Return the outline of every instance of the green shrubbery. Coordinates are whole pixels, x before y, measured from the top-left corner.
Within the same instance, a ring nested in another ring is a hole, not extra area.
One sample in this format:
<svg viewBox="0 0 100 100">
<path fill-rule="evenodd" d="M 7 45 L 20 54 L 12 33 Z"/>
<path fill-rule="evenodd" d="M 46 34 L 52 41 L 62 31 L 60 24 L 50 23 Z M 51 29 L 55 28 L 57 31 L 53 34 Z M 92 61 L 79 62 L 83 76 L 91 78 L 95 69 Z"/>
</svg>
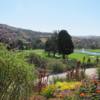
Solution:
<svg viewBox="0 0 100 100">
<path fill-rule="evenodd" d="M 33 53 L 29 55 L 28 58 L 28 62 L 31 64 L 36 64 L 34 65 L 38 68 L 46 68 L 47 65 L 45 64 L 47 64 L 46 59 L 43 58 L 38 55 L 37 55 Z"/>
<path fill-rule="evenodd" d="M 55 60 L 52 60 L 54 61 L 48 63 L 48 69 L 50 69 L 52 73 L 56 73 L 55 74 L 64 72 L 66 68 L 65 63 L 64 65 L 61 61 L 57 60 L 59 61 Z"/>
<path fill-rule="evenodd" d="M 14 54 L 12 51 L 7 51 L 4 45 L 3 47 L 3 44 L 0 44 L 0 100 L 18 100 L 27 99 L 30 94 L 32 89 L 33 83 L 35 77 L 34 74 L 35 76 L 34 71 L 34 67 L 30 66 L 29 64 L 25 62 Z"/>
<path fill-rule="evenodd" d="M 55 85 L 50 85 L 42 89 L 41 94 L 42 95 L 47 98 L 49 98 L 53 97 L 53 96 L 55 89 Z"/>
</svg>

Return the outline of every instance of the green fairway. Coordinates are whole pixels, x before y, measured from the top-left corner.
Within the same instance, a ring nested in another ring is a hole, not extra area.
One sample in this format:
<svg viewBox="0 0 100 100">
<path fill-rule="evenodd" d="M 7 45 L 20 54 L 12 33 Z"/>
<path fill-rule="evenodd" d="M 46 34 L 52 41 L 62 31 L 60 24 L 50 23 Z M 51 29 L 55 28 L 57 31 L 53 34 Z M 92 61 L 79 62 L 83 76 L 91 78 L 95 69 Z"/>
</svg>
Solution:
<svg viewBox="0 0 100 100">
<path fill-rule="evenodd" d="M 69 55 L 70 60 L 71 59 L 75 59 L 80 61 L 83 62 L 83 57 L 85 57 L 85 63 L 88 59 L 89 57 L 92 61 L 93 63 L 95 61 L 96 57 L 97 56 L 91 56 L 87 54 L 79 53 L 73 53 Z"/>
<path fill-rule="evenodd" d="M 80 60 L 82 63 L 84 55 L 86 59 L 85 58 L 86 62 L 89 57 L 92 61 L 93 63 L 95 61 L 96 57 L 96 56 L 89 55 L 84 53 L 73 53 L 68 56 L 69 59 L 73 59 Z M 56 57 L 55 58 L 51 57 L 48 57 L 46 52 L 44 50 L 39 49 L 35 50 L 27 51 L 27 53 L 32 52 L 33 52 L 38 55 L 45 58 L 50 59 L 56 59 L 58 57 L 62 58 L 61 57 L 61 55 L 56 54 Z"/>
<path fill-rule="evenodd" d="M 94 52 L 100 52 L 100 49 L 87 49 L 87 51 Z"/>
<path fill-rule="evenodd" d="M 34 53 L 41 56 L 42 57 L 46 57 L 47 55 L 44 50 L 40 49 L 35 49 L 37 50 L 33 50 Z"/>
<path fill-rule="evenodd" d="M 37 50 L 25 50 L 16 52 L 17 56 L 21 57 L 22 59 L 26 58 L 24 57 L 27 56 L 33 53 L 34 53 L 42 57 L 48 59 L 52 59 L 50 60 L 54 59 L 59 59 L 57 58 L 61 59 L 61 55 L 56 54 L 56 57 L 54 58 L 51 54 L 51 57 L 48 57 L 48 55 L 44 50 L 40 49 L 35 49 Z M 89 57 L 93 63 L 96 59 L 96 56 L 89 55 L 84 53 L 73 53 L 69 55 L 68 58 L 71 59 L 75 59 L 80 61 L 83 62 L 83 57 L 85 57 L 85 61 L 86 63 Z M 95 51 L 97 51 L 96 49 Z M 92 50 L 91 49 L 91 51 L 92 51 Z"/>
<path fill-rule="evenodd" d="M 87 54 L 77 53 L 73 53 L 69 55 L 69 58 L 74 59 L 76 59 L 82 61 L 82 60 L 85 55 L 86 58 L 89 57 Z"/>
</svg>

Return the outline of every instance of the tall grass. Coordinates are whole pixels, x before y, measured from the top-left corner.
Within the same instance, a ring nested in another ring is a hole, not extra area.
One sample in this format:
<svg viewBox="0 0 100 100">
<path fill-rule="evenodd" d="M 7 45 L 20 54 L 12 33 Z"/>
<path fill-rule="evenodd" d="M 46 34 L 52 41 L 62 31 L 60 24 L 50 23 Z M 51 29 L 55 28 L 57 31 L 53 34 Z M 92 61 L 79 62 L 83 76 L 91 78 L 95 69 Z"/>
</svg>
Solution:
<svg viewBox="0 0 100 100">
<path fill-rule="evenodd" d="M 6 49 L 3 45 L 4 44 L 0 44 L 0 100 L 27 100 L 32 91 L 33 83 L 33 82 L 35 78 L 35 74 L 34 67 L 33 67 L 15 55 L 14 52 L 8 51 Z"/>
</svg>

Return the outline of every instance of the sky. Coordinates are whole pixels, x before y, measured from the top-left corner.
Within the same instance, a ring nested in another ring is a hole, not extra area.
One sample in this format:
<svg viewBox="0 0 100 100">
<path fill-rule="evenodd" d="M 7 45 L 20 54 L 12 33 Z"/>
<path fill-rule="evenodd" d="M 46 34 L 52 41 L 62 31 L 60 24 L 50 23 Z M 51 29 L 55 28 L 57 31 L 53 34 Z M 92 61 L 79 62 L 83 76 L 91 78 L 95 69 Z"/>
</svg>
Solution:
<svg viewBox="0 0 100 100">
<path fill-rule="evenodd" d="M 35 31 L 48 32 L 54 32 L 52 31 L 64 29 L 68 31 L 70 35 L 79 36 L 93 35 L 100 36 L 100 0 L 0 0 L 0 23 L 3 24 L 7 24 L 13 26 L 22 28 L 31 29 Z"/>
</svg>

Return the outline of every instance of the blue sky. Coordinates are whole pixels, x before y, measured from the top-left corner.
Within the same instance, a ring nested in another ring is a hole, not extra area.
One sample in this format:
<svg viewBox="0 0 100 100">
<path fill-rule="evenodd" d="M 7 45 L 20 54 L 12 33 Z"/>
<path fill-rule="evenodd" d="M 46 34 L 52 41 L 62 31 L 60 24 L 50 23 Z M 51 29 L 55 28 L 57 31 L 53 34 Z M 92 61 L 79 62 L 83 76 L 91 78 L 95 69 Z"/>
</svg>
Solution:
<svg viewBox="0 0 100 100">
<path fill-rule="evenodd" d="M 68 30 L 69 34 L 74 35 L 98 35 L 96 36 L 100 35 L 100 0 L 0 0 L 0 23 L 6 24 L 18 27 L 30 29 L 38 31 L 48 32 L 52 32 L 55 30 L 59 30 L 64 29 Z"/>
</svg>

